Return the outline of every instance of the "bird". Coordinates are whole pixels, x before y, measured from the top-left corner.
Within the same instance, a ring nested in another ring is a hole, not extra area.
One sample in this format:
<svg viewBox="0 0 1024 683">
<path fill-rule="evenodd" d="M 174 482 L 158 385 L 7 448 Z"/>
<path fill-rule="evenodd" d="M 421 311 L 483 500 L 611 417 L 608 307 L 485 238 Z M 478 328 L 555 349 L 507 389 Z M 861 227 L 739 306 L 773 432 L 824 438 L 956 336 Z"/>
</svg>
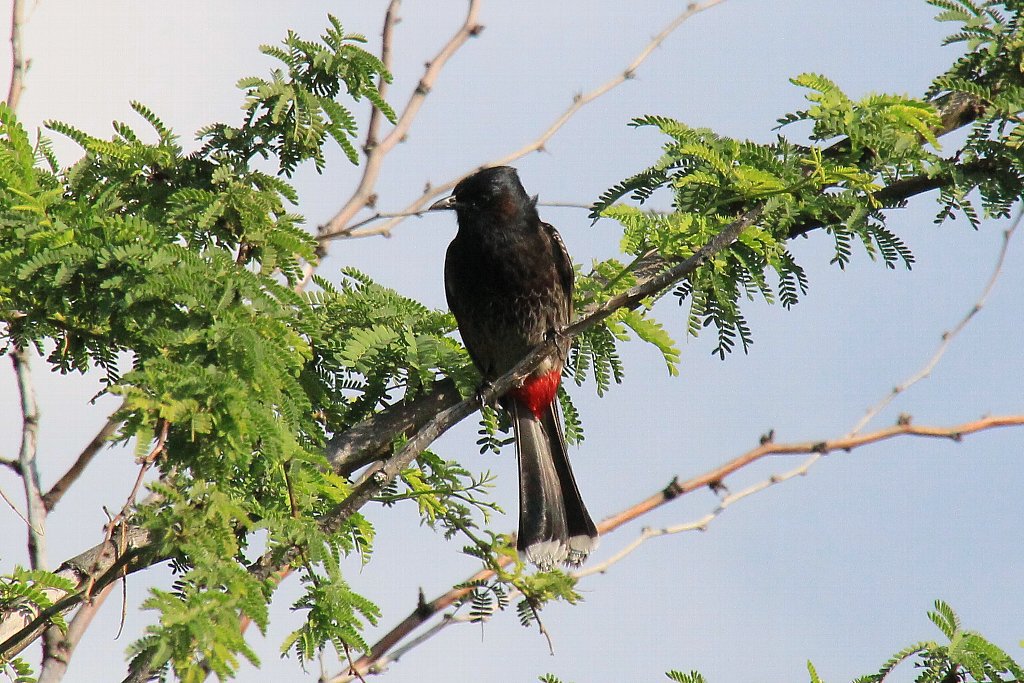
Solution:
<svg viewBox="0 0 1024 683">
<path fill-rule="evenodd" d="M 538 345 L 554 338 L 558 352 L 545 359 L 532 373 L 498 400 L 512 417 L 519 474 L 519 524 L 516 546 L 520 554 L 543 570 L 560 565 L 579 566 L 596 546 L 599 535 L 580 493 L 571 468 L 556 397 L 570 340 L 558 334 L 572 319 L 574 278 L 573 263 L 557 230 L 538 216 L 537 198 L 528 196 L 515 168 L 507 166 L 484 168 L 460 180 L 449 196 L 431 205 L 430 210 L 455 210 L 458 229 L 447 250 L 444 271 L 446 298 L 470 357 L 486 383 L 504 374 Z"/>
</svg>

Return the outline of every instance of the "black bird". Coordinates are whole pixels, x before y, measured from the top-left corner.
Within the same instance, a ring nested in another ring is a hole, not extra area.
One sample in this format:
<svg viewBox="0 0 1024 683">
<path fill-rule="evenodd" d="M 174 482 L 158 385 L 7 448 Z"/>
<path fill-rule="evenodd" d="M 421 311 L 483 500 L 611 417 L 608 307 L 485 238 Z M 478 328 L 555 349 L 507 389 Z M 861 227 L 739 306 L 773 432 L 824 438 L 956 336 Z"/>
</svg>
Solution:
<svg viewBox="0 0 1024 683">
<path fill-rule="evenodd" d="M 528 197 L 514 168 L 503 166 L 483 169 L 462 180 L 448 197 L 434 204 L 430 209 L 455 209 L 459 231 L 447 250 L 444 276 L 447 299 L 469 354 L 486 381 L 506 373 L 534 347 L 548 339 L 572 320 L 574 274 L 571 260 L 556 229 L 539 219 L 535 198 Z M 597 544 L 598 533 L 579 493 L 570 465 L 556 399 L 569 339 L 558 340 L 559 355 L 548 358 L 528 377 L 499 400 L 513 418 L 519 471 L 520 511 L 517 549 L 541 568 L 550 568 L 561 562 L 579 566 Z"/>
</svg>

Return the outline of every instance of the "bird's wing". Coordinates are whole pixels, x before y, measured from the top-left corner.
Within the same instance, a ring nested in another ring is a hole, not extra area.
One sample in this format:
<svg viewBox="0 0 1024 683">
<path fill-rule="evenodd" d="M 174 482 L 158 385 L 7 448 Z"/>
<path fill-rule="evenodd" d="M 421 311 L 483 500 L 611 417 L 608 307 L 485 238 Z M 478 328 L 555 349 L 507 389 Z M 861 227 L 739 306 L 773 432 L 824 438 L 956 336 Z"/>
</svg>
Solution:
<svg viewBox="0 0 1024 683">
<path fill-rule="evenodd" d="M 570 323 L 573 315 L 574 270 L 572 260 L 558 231 L 549 223 L 541 222 L 543 229 L 551 239 L 553 260 L 558 276 L 559 283 L 566 295 L 566 300 L 568 304 L 568 309 L 565 323 Z"/>
</svg>

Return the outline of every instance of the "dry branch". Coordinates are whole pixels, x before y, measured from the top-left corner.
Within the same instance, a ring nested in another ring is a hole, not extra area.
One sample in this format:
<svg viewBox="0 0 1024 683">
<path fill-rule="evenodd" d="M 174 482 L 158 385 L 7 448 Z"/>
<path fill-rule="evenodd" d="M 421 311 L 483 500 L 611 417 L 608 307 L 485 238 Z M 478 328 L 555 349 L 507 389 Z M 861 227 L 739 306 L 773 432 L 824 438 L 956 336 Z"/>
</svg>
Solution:
<svg viewBox="0 0 1024 683">
<path fill-rule="evenodd" d="M 815 459 L 837 451 L 848 452 L 861 447 L 902 436 L 946 439 L 958 442 L 965 436 L 1001 427 L 1024 426 L 1024 414 L 988 417 L 952 426 L 916 426 L 907 421 L 870 433 L 827 440 L 784 443 L 767 442 L 705 473 L 682 482 L 675 478 L 660 491 L 604 520 L 598 526 L 599 533 L 605 535 L 673 500 L 706 487 L 719 490 L 727 477 L 769 456 L 811 454 Z M 396 660 L 384 656 L 418 627 L 468 595 L 473 589 L 469 587 L 451 589 L 428 603 L 421 598 L 415 610 L 376 643 L 369 654 L 356 661 L 356 669 L 360 674 L 380 673 L 382 663 Z M 697 521 L 663 529 L 645 530 L 642 535 L 606 561 L 572 574 L 579 577 L 601 572 L 633 551 L 649 538 L 703 528 L 729 505 L 758 491 L 804 473 L 809 466 L 809 462 L 789 472 L 773 476 L 748 488 L 725 497 L 716 510 Z M 461 585 L 467 586 L 494 578 L 494 570 L 482 569 L 466 579 Z M 354 676 L 342 672 L 331 679 L 329 683 L 340 683 L 353 680 Z M 498 565 L 504 567 L 511 563 L 511 558 L 497 559 Z M 436 624 L 432 633 L 439 632 L 443 627 Z M 453 623 L 452 619 L 444 619 L 443 624 Z"/>
</svg>

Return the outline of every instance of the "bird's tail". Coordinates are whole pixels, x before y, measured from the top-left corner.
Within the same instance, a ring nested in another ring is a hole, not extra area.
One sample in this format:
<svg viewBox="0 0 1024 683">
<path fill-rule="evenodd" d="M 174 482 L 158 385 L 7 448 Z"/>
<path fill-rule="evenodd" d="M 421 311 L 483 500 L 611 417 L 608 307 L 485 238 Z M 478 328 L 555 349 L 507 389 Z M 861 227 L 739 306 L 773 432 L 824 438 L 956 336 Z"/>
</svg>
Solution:
<svg viewBox="0 0 1024 683">
<path fill-rule="evenodd" d="M 520 508 L 517 549 L 542 569 L 549 569 L 563 562 L 573 566 L 580 565 L 597 545 L 598 533 L 581 497 L 572 472 L 557 407 L 557 401 L 553 401 L 537 415 L 518 398 L 510 396 L 504 401 L 513 416 L 519 470 Z"/>
</svg>

